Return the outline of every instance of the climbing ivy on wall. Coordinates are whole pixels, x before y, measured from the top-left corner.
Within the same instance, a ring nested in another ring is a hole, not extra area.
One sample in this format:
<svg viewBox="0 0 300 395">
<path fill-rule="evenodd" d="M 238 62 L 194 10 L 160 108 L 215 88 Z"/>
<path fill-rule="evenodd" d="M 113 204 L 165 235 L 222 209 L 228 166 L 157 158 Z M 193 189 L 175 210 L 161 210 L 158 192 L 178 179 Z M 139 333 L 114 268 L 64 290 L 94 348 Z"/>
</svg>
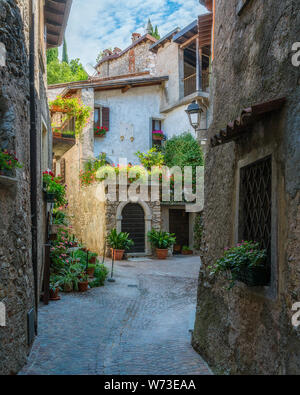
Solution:
<svg viewBox="0 0 300 395">
<path fill-rule="evenodd" d="M 194 229 L 194 247 L 196 250 L 200 250 L 202 241 L 204 227 L 203 224 L 203 213 L 201 212 L 196 215 Z"/>
</svg>

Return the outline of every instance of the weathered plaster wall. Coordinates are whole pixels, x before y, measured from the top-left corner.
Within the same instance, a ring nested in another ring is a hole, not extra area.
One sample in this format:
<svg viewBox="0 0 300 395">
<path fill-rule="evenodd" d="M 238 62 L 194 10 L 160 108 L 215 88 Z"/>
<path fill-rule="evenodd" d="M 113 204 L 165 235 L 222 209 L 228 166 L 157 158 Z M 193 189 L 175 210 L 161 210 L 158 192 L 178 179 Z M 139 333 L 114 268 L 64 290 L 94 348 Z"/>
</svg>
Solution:
<svg viewBox="0 0 300 395">
<path fill-rule="evenodd" d="M 193 338 L 193 345 L 208 361 L 215 371 L 232 374 L 300 374 L 300 333 L 291 325 L 292 307 L 293 303 L 300 301 L 299 249 L 300 241 L 300 191 L 300 146 L 299 142 L 300 124 L 300 91 L 299 84 L 300 70 L 291 65 L 291 50 L 293 42 L 298 41 L 297 28 L 300 22 L 300 5 L 296 1 L 267 0 L 263 2 L 251 1 L 240 17 L 235 14 L 235 3 L 220 0 L 216 8 L 215 55 L 212 84 L 213 106 L 213 121 L 209 133 L 210 137 L 239 115 L 243 108 L 281 96 L 287 96 L 287 104 L 281 113 L 274 114 L 255 126 L 251 134 L 240 142 L 209 149 L 206 160 L 204 222 L 203 265 L 200 273 L 196 322 Z M 255 160 L 271 152 L 273 159 L 272 274 L 271 286 L 264 289 L 251 289 L 240 283 L 230 292 L 224 289 L 225 282 L 219 278 L 211 278 L 208 266 L 222 256 L 224 248 L 236 242 L 236 213 L 238 178 L 238 166 L 241 161 Z"/>
<path fill-rule="evenodd" d="M 95 137 L 94 150 L 95 157 L 102 152 L 106 152 L 108 157 L 115 163 L 119 163 L 119 158 L 126 158 L 133 164 L 138 164 L 140 160 L 134 155 L 138 151 L 147 151 L 150 147 L 152 123 L 151 118 L 160 118 L 160 114 L 159 110 L 160 106 L 161 89 L 160 86 L 133 88 L 123 94 L 120 90 L 105 91 L 95 92 L 95 105 L 102 105 L 110 108 L 110 129 L 104 138 Z M 122 136 L 124 136 L 124 140 L 120 141 Z M 133 136 L 134 140 L 130 141 Z"/>
<path fill-rule="evenodd" d="M 179 47 L 179 45 L 171 41 L 166 43 L 165 45 L 159 48 L 156 57 L 156 72 L 157 76 L 169 76 L 169 80 L 166 87 L 164 99 L 162 103 L 162 107 L 173 104 L 177 103 L 182 96 L 183 92 L 183 86 L 182 79 L 184 78 L 183 71 L 183 54 Z"/>
</svg>

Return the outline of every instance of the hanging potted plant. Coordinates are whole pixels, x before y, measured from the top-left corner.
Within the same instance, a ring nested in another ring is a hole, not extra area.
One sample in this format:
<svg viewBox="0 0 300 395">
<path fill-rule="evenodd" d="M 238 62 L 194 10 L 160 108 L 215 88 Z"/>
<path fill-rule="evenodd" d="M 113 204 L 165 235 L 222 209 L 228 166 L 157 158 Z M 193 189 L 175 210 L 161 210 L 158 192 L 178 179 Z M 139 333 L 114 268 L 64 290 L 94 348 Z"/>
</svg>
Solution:
<svg viewBox="0 0 300 395">
<path fill-rule="evenodd" d="M 120 261 L 123 259 L 124 253 L 125 251 L 130 249 L 134 244 L 134 243 L 129 237 L 129 233 L 126 233 L 122 232 L 118 233 L 116 229 L 112 229 L 107 238 L 108 243 L 111 248 L 111 252 L 114 258 L 114 260 Z"/>
<path fill-rule="evenodd" d="M 240 281 L 251 287 L 254 286 L 264 286 L 268 285 L 270 278 L 270 274 L 266 262 L 267 255 L 266 250 L 260 248 L 260 243 L 249 241 L 244 241 L 231 248 L 225 248 L 224 256 L 217 261 L 214 265 L 209 267 L 212 270 L 211 275 L 222 273 L 228 278 L 229 277 L 230 284 L 229 289 L 230 289 L 235 285 L 236 281 Z"/>
<path fill-rule="evenodd" d="M 159 130 L 156 130 L 152 132 L 153 138 L 153 140 L 160 141 L 161 141 L 165 138 L 164 137 L 163 131 Z"/>
<path fill-rule="evenodd" d="M 66 186 L 61 185 L 61 178 L 59 177 L 55 177 L 55 175 L 51 172 L 47 171 L 43 173 L 43 188 L 45 193 L 46 201 L 49 203 L 55 203 L 55 208 L 66 206 L 68 203 L 65 197 L 66 195 Z"/>
<path fill-rule="evenodd" d="M 105 134 L 109 131 L 108 130 L 106 127 L 102 126 L 98 126 L 94 128 L 94 133 L 96 137 L 103 137 L 107 135 Z"/>
<path fill-rule="evenodd" d="M 17 168 L 22 168 L 23 166 L 18 160 L 15 155 L 15 153 L 13 153 L 7 150 L 0 150 L 0 175 L 10 177 L 13 175 L 13 171 Z"/>
<path fill-rule="evenodd" d="M 176 239 L 175 234 L 171 234 L 167 232 L 161 231 L 157 231 L 153 228 L 148 234 L 148 238 L 152 246 L 156 248 L 156 252 L 158 260 L 159 259 L 166 259 L 168 255 L 169 248 L 173 246 L 176 242 Z"/>
</svg>

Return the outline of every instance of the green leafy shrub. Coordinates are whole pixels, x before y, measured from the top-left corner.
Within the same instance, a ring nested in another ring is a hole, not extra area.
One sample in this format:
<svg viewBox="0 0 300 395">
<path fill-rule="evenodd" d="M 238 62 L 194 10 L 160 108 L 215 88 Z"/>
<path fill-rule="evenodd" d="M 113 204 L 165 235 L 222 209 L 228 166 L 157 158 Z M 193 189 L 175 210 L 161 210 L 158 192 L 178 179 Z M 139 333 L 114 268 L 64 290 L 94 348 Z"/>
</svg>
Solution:
<svg viewBox="0 0 300 395">
<path fill-rule="evenodd" d="M 175 234 L 171 234 L 167 232 L 161 231 L 157 231 L 153 228 L 148 234 L 148 238 L 152 246 L 153 246 L 158 249 L 167 249 L 176 244 L 176 239 Z"/>
<path fill-rule="evenodd" d="M 118 233 L 116 229 L 112 229 L 114 230 L 111 230 L 107 238 L 107 241 L 110 247 L 114 249 L 123 250 L 129 250 L 134 244 L 134 243 L 129 237 L 129 233 L 126 233 L 122 232 Z"/>
<path fill-rule="evenodd" d="M 160 167 L 164 165 L 165 159 L 163 154 L 155 147 L 154 147 L 145 153 L 143 153 L 139 151 L 135 154 L 139 159 L 141 164 L 148 170 L 152 170 L 150 169 L 155 166 Z"/>
<path fill-rule="evenodd" d="M 94 281 L 90 282 L 90 287 L 93 288 L 103 286 L 107 277 L 108 273 L 109 273 L 107 267 L 106 269 L 105 265 L 96 265 L 94 276 L 95 277 Z"/>
<path fill-rule="evenodd" d="M 168 167 L 179 166 L 183 170 L 185 166 L 192 166 L 195 168 L 198 166 L 203 166 L 204 162 L 202 149 L 196 139 L 189 133 L 184 133 L 180 135 L 172 137 L 171 139 L 167 140 L 163 150 L 165 158 L 165 163 Z"/>
</svg>

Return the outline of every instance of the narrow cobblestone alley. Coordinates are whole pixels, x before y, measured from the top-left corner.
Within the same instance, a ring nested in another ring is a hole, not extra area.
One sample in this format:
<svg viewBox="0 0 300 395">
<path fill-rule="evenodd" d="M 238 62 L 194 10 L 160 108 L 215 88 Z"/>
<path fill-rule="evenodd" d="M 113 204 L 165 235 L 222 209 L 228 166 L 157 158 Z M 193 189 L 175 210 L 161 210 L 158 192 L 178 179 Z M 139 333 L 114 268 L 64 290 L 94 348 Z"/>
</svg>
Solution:
<svg viewBox="0 0 300 395">
<path fill-rule="evenodd" d="M 41 305 L 39 315 L 39 335 L 34 344 L 27 366 L 21 371 L 21 375 L 87 374 L 91 375 L 112 374 L 157 374 L 164 375 L 194 374 L 199 375 L 212 374 L 206 364 L 190 345 L 190 329 L 193 323 L 195 312 L 198 272 L 200 264 L 199 257 L 174 257 L 165 261 L 147 260 L 124 261 L 116 264 L 115 273 L 116 283 L 107 283 L 104 287 L 91 290 L 85 294 L 63 294 L 61 301 L 45 306 Z"/>
</svg>

